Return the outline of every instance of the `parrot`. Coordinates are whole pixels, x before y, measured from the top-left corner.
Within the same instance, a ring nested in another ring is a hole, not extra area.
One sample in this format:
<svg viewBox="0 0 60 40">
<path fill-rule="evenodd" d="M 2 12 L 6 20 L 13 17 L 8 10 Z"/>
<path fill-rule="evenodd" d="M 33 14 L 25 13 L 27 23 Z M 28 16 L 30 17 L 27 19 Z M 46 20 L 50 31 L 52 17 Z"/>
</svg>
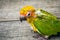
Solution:
<svg viewBox="0 0 60 40">
<path fill-rule="evenodd" d="M 31 26 L 34 32 L 37 32 L 46 38 L 50 37 L 52 35 L 57 35 L 58 32 L 60 32 L 60 20 L 58 20 L 58 18 L 54 15 L 51 13 L 44 10 L 40 8 L 36 9 L 32 6 L 23 6 L 25 7 L 21 8 L 20 13 L 20 20 L 21 22 L 26 20 Z"/>
</svg>

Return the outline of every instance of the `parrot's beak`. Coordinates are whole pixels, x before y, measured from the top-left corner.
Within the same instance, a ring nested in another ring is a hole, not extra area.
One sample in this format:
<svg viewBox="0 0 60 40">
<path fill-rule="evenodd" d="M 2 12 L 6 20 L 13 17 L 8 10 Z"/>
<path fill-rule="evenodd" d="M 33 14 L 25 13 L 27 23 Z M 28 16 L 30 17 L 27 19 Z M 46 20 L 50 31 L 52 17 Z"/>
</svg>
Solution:
<svg viewBox="0 0 60 40">
<path fill-rule="evenodd" d="M 20 17 L 20 20 L 21 22 L 27 20 L 26 17 Z"/>
</svg>

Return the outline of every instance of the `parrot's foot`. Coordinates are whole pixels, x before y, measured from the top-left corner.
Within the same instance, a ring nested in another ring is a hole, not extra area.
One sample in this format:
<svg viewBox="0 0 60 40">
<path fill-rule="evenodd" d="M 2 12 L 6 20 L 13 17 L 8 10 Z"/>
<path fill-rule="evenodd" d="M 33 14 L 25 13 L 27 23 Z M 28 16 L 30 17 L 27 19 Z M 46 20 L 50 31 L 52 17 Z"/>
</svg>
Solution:
<svg viewBox="0 0 60 40">
<path fill-rule="evenodd" d="M 36 38 L 40 40 L 50 40 L 46 37 L 45 39 L 42 35 L 34 35 L 33 38 Z"/>
<path fill-rule="evenodd" d="M 48 38 L 49 36 L 46 35 L 44 38 Z"/>
<path fill-rule="evenodd" d="M 41 36 L 39 35 L 34 35 L 33 38 L 39 38 Z"/>
<path fill-rule="evenodd" d="M 34 33 L 36 34 L 32 37 L 35 38 L 36 38 L 40 40 L 49 40 L 48 36 L 49 38 L 49 36 L 44 35 L 46 36 L 44 36 L 38 33 Z"/>
<path fill-rule="evenodd" d="M 45 35 L 43 38 L 46 40 L 50 39 L 49 38 L 49 36 Z"/>
<path fill-rule="evenodd" d="M 37 33 L 37 31 L 30 30 L 32 31 L 30 32 Z"/>
<path fill-rule="evenodd" d="M 34 33 L 36 34 L 32 37 L 35 38 L 40 38 L 42 36 L 37 32 Z"/>
<path fill-rule="evenodd" d="M 49 40 L 47 39 L 46 39 L 42 37 L 41 37 L 37 39 L 40 40 Z"/>
</svg>

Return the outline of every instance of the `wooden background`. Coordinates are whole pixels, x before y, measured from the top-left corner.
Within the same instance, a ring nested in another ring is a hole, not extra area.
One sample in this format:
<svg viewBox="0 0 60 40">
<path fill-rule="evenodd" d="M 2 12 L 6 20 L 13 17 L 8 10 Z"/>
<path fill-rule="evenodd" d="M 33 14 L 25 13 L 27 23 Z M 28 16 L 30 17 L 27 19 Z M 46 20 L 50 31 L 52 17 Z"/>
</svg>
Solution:
<svg viewBox="0 0 60 40">
<path fill-rule="evenodd" d="M 52 13 L 58 17 L 60 17 L 60 0 L 0 0 L 0 21 L 11 20 L 19 20 L 19 15 L 20 17 L 19 13 L 20 9 L 24 6 L 27 5 L 31 5 L 35 7 L 36 8 L 41 8 L 47 11 Z"/>
<path fill-rule="evenodd" d="M 0 40 L 42 40 L 42 39 L 45 40 L 44 38 L 40 37 L 39 38 L 33 38 L 34 35 L 38 35 L 35 33 L 34 32 L 31 32 L 31 28 L 30 28 L 30 25 L 25 21 L 21 23 L 20 21 L 18 21 L 19 20 L 19 17 L 20 15 L 19 15 L 19 12 L 21 8 L 26 5 L 31 5 L 34 6 L 35 8 L 41 8 L 49 12 L 53 13 L 54 15 L 56 15 L 58 18 L 60 18 L 60 0 L 0 0 Z M 60 37 L 55 37 L 50 39 L 50 40 L 60 40 Z M 17 21 L 14 21 L 14 20 L 17 20 Z M 12 21 L 13 20 L 13 21 Z"/>
</svg>

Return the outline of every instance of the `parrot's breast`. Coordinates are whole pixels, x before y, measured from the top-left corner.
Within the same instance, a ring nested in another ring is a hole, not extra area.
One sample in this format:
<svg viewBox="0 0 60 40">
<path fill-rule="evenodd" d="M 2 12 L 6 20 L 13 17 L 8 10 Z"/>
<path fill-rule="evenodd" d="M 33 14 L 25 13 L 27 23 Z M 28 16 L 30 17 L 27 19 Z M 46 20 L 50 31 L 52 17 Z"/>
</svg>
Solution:
<svg viewBox="0 0 60 40">
<path fill-rule="evenodd" d="M 36 27 L 35 27 L 33 23 L 36 18 L 30 17 L 32 18 L 27 18 L 28 23 L 30 23 L 31 27 L 35 33 L 36 32 L 38 31 Z"/>
</svg>

